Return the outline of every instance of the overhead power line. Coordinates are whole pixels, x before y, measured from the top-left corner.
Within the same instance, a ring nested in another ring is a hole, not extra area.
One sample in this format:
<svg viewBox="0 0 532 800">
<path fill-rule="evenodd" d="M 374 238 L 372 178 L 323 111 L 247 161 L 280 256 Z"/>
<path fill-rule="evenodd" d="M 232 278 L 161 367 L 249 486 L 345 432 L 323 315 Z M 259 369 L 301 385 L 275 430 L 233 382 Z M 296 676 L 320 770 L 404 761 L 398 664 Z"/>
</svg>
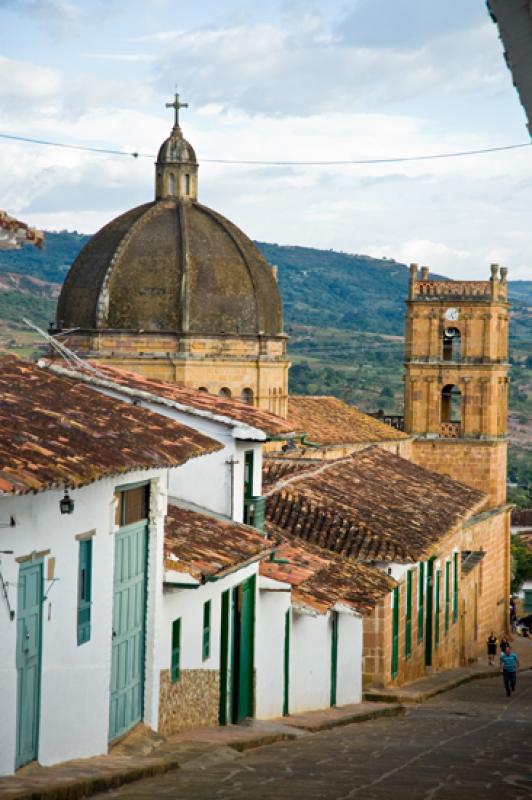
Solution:
<svg viewBox="0 0 532 800">
<path fill-rule="evenodd" d="M 486 148 L 412 156 L 396 156 L 381 158 L 371 158 L 321 161 L 300 161 L 278 160 L 202 158 L 202 163 L 210 163 L 228 165 L 272 166 L 338 166 L 387 164 L 448 159 L 514 150 L 531 147 L 532 141 L 527 142 Z M 10 134 L 0 133 L 0 138 L 14 141 L 94 153 L 137 158 L 156 158 L 155 154 L 114 149 L 100 148 L 32 138 Z"/>
</svg>

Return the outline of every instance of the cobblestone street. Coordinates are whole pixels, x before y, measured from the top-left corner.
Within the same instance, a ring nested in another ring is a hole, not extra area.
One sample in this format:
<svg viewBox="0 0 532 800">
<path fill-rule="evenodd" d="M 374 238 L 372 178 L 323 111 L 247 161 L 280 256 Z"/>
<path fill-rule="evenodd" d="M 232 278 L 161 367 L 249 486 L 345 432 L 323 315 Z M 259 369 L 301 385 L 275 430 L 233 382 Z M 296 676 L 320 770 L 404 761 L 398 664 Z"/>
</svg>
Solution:
<svg viewBox="0 0 532 800">
<path fill-rule="evenodd" d="M 520 674 L 517 693 L 507 701 L 500 679 L 478 680 L 441 695 L 422 705 L 410 707 L 403 716 L 372 721 L 310 736 L 288 743 L 280 743 L 242 754 L 234 753 L 227 748 L 226 759 L 215 763 L 199 762 L 157 778 L 144 780 L 97 797 L 136 800 L 166 797 L 181 800 L 278 800 L 300 798 L 307 800 L 348 800 L 352 798 L 399 800 L 470 800 L 496 798 L 519 799 L 532 797 L 532 672 Z"/>
</svg>

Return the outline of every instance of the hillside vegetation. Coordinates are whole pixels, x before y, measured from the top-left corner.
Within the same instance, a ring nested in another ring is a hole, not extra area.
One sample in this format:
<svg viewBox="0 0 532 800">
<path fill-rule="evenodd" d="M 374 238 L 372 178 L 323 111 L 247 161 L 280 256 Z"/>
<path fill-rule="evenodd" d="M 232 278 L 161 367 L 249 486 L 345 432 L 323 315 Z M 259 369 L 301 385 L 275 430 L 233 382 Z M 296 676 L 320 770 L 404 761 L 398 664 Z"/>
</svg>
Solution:
<svg viewBox="0 0 532 800">
<path fill-rule="evenodd" d="M 368 411 L 384 410 L 389 413 L 402 412 L 402 373 L 404 300 L 407 296 L 409 274 L 407 266 L 390 259 L 380 259 L 334 251 L 256 242 L 267 261 L 278 267 L 279 285 L 283 299 L 286 329 L 290 336 L 289 352 L 293 366 L 290 373 L 290 389 L 292 393 L 333 394 Z M 25 353 L 35 349 L 35 337 L 20 324 L 21 316 L 27 316 L 44 327 L 53 319 L 57 293 L 70 265 L 89 237 L 79 232 L 46 233 L 46 246 L 42 251 L 32 248 L 15 251 L 0 251 L 0 340 L 4 346 Z M 513 444 L 510 461 L 510 477 L 527 490 L 532 484 L 532 281 L 509 281 L 509 293 L 512 304 L 510 336 L 511 364 L 510 409 L 510 431 Z"/>
</svg>

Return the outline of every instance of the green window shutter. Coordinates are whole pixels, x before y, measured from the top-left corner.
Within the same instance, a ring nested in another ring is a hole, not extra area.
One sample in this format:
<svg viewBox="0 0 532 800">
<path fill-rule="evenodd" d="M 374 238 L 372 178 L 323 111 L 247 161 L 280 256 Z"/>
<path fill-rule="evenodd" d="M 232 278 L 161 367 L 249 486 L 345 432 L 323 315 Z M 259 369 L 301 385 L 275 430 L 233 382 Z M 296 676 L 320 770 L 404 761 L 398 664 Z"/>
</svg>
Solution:
<svg viewBox="0 0 532 800">
<path fill-rule="evenodd" d="M 445 633 L 447 634 L 449 629 L 450 613 L 450 568 L 451 566 L 450 561 L 446 561 L 445 568 Z"/>
<path fill-rule="evenodd" d="M 420 561 L 418 573 L 418 607 L 417 630 L 417 638 L 419 644 L 423 641 L 424 615 L 424 590 L 425 566 L 423 562 Z"/>
<path fill-rule="evenodd" d="M 392 678 L 396 677 L 398 673 L 399 638 L 399 587 L 396 587 L 393 591 L 392 627 L 392 647 L 391 670 L 391 674 Z"/>
<path fill-rule="evenodd" d="M 441 580 L 441 570 L 436 570 L 435 597 L 435 615 L 434 624 L 435 646 L 438 646 L 440 639 L 440 602 Z"/>
<path fill-rule="evenodd" d="M 202 649 L 202 660 L 204 661 L 208 659 L 210 654 L 210 644 L 211 622 L 211 600 L 204 602 L 203 613 Z"/>
<path fill-rule="evenodd" d="M 89 641 L 91 632 L 91 594 L 92 572 L 92 538 L 80 540 L 79 547 L 78 582 L 77 630 L 77 643 L 80 645 Z"/>
<path fill-rule="evenodd" d="M 459 555 L 456 551 L 453 555 L 453 623 L 457 621 L 458 615 L 458 557 Z"/>
<path fill-rule="evenodd" d="M 411 654 L 412 624 L 412 571 L 408 570 L 406 578 L 406 613 L 405 636 L 405 657 L 409 658 Z"/>
<path fill-rule="evenodd" d="M 171 679 L 173 683 L 178 682 L 180 675 L 180 656 L 181 634 L 181 618 L 177 618 L 172 624 L 172 639 L 171 662 Z"/>
</svg>

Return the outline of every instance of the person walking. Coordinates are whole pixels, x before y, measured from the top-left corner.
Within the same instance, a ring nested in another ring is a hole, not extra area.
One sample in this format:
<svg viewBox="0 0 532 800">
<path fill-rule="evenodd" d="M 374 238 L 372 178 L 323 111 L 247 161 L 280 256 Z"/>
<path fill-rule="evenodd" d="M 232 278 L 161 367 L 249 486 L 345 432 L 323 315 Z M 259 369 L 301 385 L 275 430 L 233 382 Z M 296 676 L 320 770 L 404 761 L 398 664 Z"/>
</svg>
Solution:
<svg viewBox="0 0 532 800">
<path fill-rule="evenodd" d="M 497 638 L 492 631 L 487 639 L 487 647 L 488 665 L 493 666 L 495 657 L 497 652 Z"/>
<path fill-rule="evenodd" d="M 507 646 L 509 646 L 509 642 L 505 635 L 503 634 L 502 634 L 499 640 L 499 644 L 502 655 L 505 651 Z"/>
<path fill-rule="evenodd" d="M 511 696 L 511 692 L 515 691 L 516 685 L 517 670 L 519 665 L 518 659 L 516 654 L 512 652 L 509 644 L 507 644 L 505 651 L 500 654 L 500 669 L 503 677 L 503 681 L 507 696 Z"/>
</svg>

